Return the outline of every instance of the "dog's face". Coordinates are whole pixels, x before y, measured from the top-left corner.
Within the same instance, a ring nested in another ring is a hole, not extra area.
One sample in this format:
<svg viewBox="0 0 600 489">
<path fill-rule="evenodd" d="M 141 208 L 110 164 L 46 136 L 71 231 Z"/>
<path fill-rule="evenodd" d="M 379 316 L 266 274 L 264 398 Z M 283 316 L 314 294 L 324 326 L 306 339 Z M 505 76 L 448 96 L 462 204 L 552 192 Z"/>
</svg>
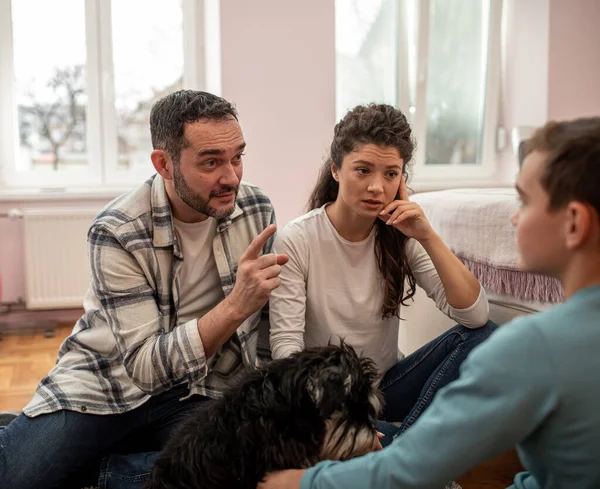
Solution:
<svg viewBox="0 0 600 489">
<path fill-rule="evenodd" d="M 271 361 L 257 370 L 249 372 L 237 387 L 229 389 L 221 399 L 207 402 L 183 423 L 173 435 L 153 468 L 147 488 L 156 489 L 196 488 L 209 489 L 255 489 L 257 484 L 268 472 L 293 468 L 306 468 L 322 460 L 343 460 L 364 454 L 377 449 L 378 441 L 374 424 L 381 409 L 381 399 L 377 386 L 377 370 L 372 360 L 360 358 L 350 346 L 343 345 L 306 349 L 285 359 Z"/>
<path fill-rule="evenodd" d="M 374 450 L 378 445 L 377 433 L 374 427 L 377 418 L 382 412 L 382 397 L 377 386 L 378 380 L 376 367 L 370 359 L 359 357 L 350 346 L 343 344 L 339 346 L 331 346 L 306 350 L 299 354 L 308 364 L 306 374 L 306 390 L 326 424 L 326 432 L 320 455 L 321 460 L 343 460 L 362 455 Z"/>
</svg>

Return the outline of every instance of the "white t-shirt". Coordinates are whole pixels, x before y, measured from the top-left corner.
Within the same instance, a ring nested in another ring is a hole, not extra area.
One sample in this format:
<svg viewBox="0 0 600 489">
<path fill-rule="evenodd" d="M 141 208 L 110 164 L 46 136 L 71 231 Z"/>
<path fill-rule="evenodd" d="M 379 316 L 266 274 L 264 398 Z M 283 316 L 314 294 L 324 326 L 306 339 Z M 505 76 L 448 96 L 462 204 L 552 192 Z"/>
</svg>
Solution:
<svg viewBox="0 0 600 489">
<path fill-rule="evenodd" d="M 224 297 L 220 279 L 213 251 L 213 242 L 216 232 L 217 220 L 210 217 L 204 221 L 196 223 L 187 223 L 173 219 L 175 229 L 183 257 L 183 264 L 178 276 L 180 302 L 178 312 L 178 323 L 183 323 L 195 318 L 200 318 L 217 305 Z"/>
<path fill-rule="evenodd" d="M 270 342 L 273 358 L 282 358 L 308 347 L 325 345 L 330 341 L 339 342 L 340 337 L 353 346 L 359 353 L 374 360 L 382 375 L 404 356 L 398 349 L 399 318 L 382 319 L 383 279 L 377 264 L 375 252 L 375 227 L 366 239 L 360 242 L 346 241 L 334 228 L 323 206 L 290 222 L 279 231 L 274 244 L 275 252 L 288 254 L 289 262 L 282 267 L 280 286 L 272 292 L 270 302 Z M 467 309 L 456 309 L 448 304 L 441 280 L 429 256 L 417 240 L 408 239 L 406 246 L 407 259 L 417 283 L 446 315 L 468 327 L 480 327 L 488 321 L 489 307 L 483 286 L 475 303 Z"/>
</svg>

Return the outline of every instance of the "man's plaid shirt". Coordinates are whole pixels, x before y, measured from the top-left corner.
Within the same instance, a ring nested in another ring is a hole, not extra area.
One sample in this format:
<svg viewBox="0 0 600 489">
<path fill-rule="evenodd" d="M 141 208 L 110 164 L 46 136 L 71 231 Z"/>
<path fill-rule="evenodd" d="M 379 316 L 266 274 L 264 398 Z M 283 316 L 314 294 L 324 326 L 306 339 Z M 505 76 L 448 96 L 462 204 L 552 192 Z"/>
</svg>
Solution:
<svg viewBox="0 0 600 489">
<path fill-rule="evenodd" d="M 180 299 L 178 277 L 183 259 L 173 227 L 170 207 L 162 177 L 156 175 L 138 189 L 116 199 L 103 209 L 92 224 L 88 236 L 92 281 L 84 305 L 85 312 L 61 347 L 56 365 L 42 381 L 24 412 L 30 417 L 65 409 L 96 414 L 115 414 L 135 409 L 154 395 L 165 391 L 178 384 L 187 383 L 191 392 L 216 398 L 245 367 L 254 367 L 256 363 L 256 349 L 259 325 L 265 318 L 264 310 L 256 313 L 243 323 L 236 332 L 215 354 L 208 365 L 195 319 L 178 325 L 177 313 Z M 235 281 L 238 260 L 255 236 L 275 220 L 273 208 L 268 198 L 257 187 L 241 183 L 234 213 L 219 221 L 212 246 L 225 297 L 231 292 Z M 271 252 L 272 238 L 262 251 Z"/>
</svg>

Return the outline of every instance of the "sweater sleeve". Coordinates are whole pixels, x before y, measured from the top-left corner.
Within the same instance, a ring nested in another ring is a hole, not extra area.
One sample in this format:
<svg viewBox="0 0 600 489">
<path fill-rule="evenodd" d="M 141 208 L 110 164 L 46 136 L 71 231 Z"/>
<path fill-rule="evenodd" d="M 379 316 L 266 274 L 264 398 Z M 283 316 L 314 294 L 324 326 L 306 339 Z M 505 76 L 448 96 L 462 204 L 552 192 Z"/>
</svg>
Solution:
<svg viewBox="0 0 600 489">
<path fill-rule="evenodd" d="M 309 255 L 309 249 L 299 230 L 288 225 L 277 235 L 274 246 L 275 253 L 288 254 L 289 260 L 282 268 L 280 275 L 280 286 L 272 291 L 269 302 L 270 336 L 270 346 L 273 359 L 284 358 L 295 352 L 304 350 L 304 340 L 307 290 L 306 285 Z"/>
<path fill-rule="evenodd" d="M 409 239 L 407 243 L 407 248 L 406 252 L 409 265 L 418 285 L 425 290 L 428 297 L 434 301 L 438 309 L 457 322 L 469 328 L 475 328 L 483 326 L 488 321 L 489 311 L 489 306 L 486 294 L 484 288 L 480 286 L 480 291 L 476 300 L 470 307 L 463 309 L 458 309 L 451 306 L 448 302 L 445 293 L 443 284 L 431 259 L 425 250 L 419 242 L 413 239 Z"/>
</svg>

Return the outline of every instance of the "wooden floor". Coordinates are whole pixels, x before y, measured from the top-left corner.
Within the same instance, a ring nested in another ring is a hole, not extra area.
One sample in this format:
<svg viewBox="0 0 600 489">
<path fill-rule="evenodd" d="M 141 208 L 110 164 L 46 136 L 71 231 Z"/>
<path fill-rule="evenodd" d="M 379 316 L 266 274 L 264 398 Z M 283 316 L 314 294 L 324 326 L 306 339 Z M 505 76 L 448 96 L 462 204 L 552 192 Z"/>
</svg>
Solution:
<svg viewBox="0 0 600 489">
<path fill-rule="evenodd" d="M 20 410 L 26 405 L 40 380 L 54 365 L 59 346 L 72 329 L 72 324 L 60 326 L 56 331 L 55 338 L 46 338 L 42 334 L 32 335 L 22 335 L 6 336 L 0 340 L 0 410 Z M 464 489 L 504 489 L 511 484 L 515 474 L 522 470 L 515 451 L 512 450 L 471 470 L 457 481 Z"/>
<path fill-rule="evenodd" d="M 47 339 L 43 334 L 5 335 L 0 341 L 0 410 L 21 410 L 29 401 L 39 382 L 55 363 L 59 346 L 72 329 L 73 325 L 59 325 L 55 332 L 55 336 Z"/>
<path fill-rule="evenodd" d="M 515 475 L 523 470 L 517 455 L 516 450 L 513 449 L 474 468 L 462 477 L 456 480 L 464 489 L 504 489 L 512 484 Z"/>
</svg>

